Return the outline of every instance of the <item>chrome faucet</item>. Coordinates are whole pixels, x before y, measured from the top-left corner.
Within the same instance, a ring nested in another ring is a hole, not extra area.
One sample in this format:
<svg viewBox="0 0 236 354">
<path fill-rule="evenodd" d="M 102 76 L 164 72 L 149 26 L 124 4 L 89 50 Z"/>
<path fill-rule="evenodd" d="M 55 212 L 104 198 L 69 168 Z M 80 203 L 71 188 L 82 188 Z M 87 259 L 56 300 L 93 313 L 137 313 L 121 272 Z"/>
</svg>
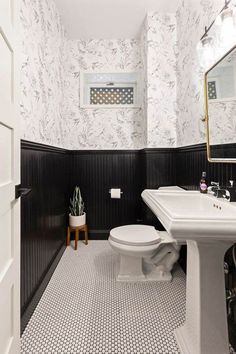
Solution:
<svg viewBox="0 0 236 354">
<path fill-rule="evenodd" d="M 208 193 L 210 193 L 214 195 L 215 197 L 217 193 L 217 192 L 220 188 L 220 186 L 219 182 L 214 182 L 212 181 L 210 186 L 208 188 Z"/>
<path fill-rule="evenodd" d="M 208 192 L 212 193 L 217 198 L 223 198 L 227 200 L 228 201 L 230 201 L 230 192 L 225 188 L 221 188 L 219 182 L 213 182 L 212 180 L 210 188 L 209 186 L 208 188 Z"/>
<path fill-rule="evenodd" d="M 212 180 L 211 185 L 208 189 L 210 190 L 208 191 L 211 191 L 215 193 L 215 191 L 217 191 L 220 187 L 220 186 L 219 182 L 213 182 Z"/>
</svg>

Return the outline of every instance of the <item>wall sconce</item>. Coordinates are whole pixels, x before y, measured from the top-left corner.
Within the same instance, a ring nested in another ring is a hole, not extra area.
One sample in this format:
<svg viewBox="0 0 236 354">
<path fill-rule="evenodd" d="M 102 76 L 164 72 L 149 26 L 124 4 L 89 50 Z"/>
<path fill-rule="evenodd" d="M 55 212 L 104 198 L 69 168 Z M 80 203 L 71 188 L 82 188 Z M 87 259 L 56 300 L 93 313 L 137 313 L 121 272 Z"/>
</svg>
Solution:
<svg viewBox="0 0 236 354">
<path fill-rule="evenodd" d="M 224 47 L 228 47 L 234 44 L 235 40 L 235 32 L 234 13 L 234 9 L 228 7 L 229 2 L 226 1 L 225 5 L 225 9 L 221 12 L 220 16 L 221 20 L 221 28 L 220 39 Z"/>
<path fill-rule="evenodd" d="M 236 17 L 236 0 L 225 0 L 225 4 L 216 19 L 211 23 L 209 27 L 205 27 L 205 32 L 197 46 L 198 56 L 199 54 L 200 65 L 206 69 L 211 65 L 217 53 L 215 47 L 216 47 L 215 42 L 219 42 L 217 46 L 220 53 L 220 48 L 225 49 L 230 49 L 236 42 L 236 27 L 235 23 Z M 216 39 L 209 35 L 208 33 L 214 24 L 218 27 L 219 34 L 218 36 L 216 31 L 215 35 Z"/>
<path fill-rule="evenodd" d="M 214 57 L 215 52 L 214 51 L 214 41 L 213 37 L 209 36 L 207 27 L 205 27 L 205 32 L 200 41 L 198 44 L 197 48 L 200 64 L 202 67 L 206 69 L 207 68 L 212 64 L 212 61 Z"/>
</svg>

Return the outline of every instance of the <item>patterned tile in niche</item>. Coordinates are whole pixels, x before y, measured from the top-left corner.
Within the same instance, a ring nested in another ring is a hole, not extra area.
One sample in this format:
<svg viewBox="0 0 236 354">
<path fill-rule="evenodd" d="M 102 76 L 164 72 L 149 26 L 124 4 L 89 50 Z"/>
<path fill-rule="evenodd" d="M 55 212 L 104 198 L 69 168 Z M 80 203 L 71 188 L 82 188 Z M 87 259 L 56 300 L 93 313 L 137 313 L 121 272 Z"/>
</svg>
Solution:
<svg viewBox="0 0 236 354">
<path fill-rule="evenodd" d="M 131 87 L 118 87 L 120 88 L 114 87 L 93 87 L 91 88 L 90 89 L 90 104 L 95 105 L 130 105 L 134 103 L 134 89 Z"/>
<path fill-rule="evenodd" d="M 209 81 L 208 84 L 208 98 L 211 99 L 217 99 L 216 81 Z"/>
<path fill-rule="evenodd" d="M 173 283 L 142 283 L 124 284 L 115 282 L 115 277 L 117 270 L 117 255 L 111 250 L 107 241 L 91 241 L 87 247 L 80 242 L 77 253 L 71 248 L 67 248 L 58 266 L 21 339 L 21 354 L 55 353 L 104 354 L 120 353 L 161 354 L 179 353 L 172 330 L 182 324 L 184 320 L 185 304 L 185 275 L 178 267 L 175 271 Z"/>
</svg>

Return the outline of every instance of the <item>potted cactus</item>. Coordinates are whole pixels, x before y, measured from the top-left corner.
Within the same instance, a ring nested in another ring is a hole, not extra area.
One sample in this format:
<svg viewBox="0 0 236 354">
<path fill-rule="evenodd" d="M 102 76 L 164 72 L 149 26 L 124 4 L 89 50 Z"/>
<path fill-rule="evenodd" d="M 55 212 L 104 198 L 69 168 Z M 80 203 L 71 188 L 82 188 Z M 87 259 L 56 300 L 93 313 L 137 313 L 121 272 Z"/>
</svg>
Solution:
<svg viewBox="0 0 236 354">
<path fill-rule="evenodd" d="M 77 185 L 73 193 L 73 197 L 71 198 L 70 199 L 70 203 L 69 210 L 70 208 L 69 221 L 69 225 L 73 227 L 84 225 L 86 224 L 86 214 L 84 211 L 84 204 L 83 200 L 81 196 L 80 188 Z"/>
</svg>

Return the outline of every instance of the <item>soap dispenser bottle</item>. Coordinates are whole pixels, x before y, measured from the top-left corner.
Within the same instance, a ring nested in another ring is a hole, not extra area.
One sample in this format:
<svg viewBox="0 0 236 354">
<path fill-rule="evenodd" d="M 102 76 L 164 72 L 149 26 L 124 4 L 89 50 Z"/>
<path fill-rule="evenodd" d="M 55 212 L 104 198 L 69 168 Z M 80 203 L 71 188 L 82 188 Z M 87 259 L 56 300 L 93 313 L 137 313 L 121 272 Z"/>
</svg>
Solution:
<svg viewBox="0 0 236 354">
<path fill-rule="evenodd" d="M 206 172 L 202 172 L 202 176 L 201 178 L 199 188 L 200 186 L 200 193 L 207 193 L 207 186 L 208 188 L 207 183 L 206 176 Z"/>
</svg>

